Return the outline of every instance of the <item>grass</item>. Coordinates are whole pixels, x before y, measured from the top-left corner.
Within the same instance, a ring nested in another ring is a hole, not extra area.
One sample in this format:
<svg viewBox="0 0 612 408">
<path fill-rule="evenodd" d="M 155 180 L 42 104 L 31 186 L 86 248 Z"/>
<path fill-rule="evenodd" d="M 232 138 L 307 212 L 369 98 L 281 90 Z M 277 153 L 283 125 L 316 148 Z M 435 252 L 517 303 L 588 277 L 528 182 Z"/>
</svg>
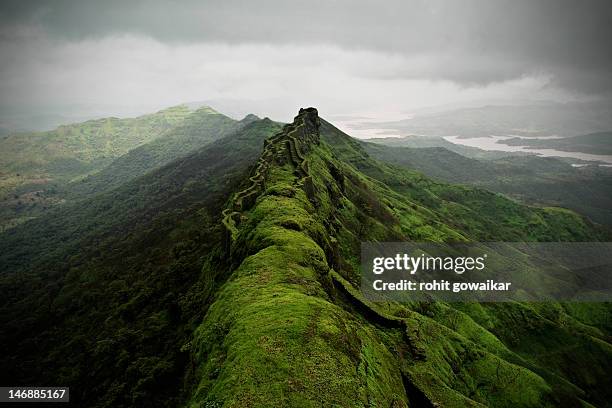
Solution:
<svg viewBox="0 0 612 408">
<path fill-rule="evenodd" d="M 393 303 L 373 305 L 362 299 L 353 286 L 358 284 L 359 242 L 370 240 L 462 241 L 467 240 L 579 240 L 594 236 L 593 227 L 575 213 L 561 209 L 527 207 L 490 192 L 434 182 L 414 172 L 394 168 L 369 158 L 354 142 L 339 135 L 331 136 L 298 159 L 269 161 L 265 178 L 265 187 L 252 207 L 242 211 L 230 252 L 236 268 L 220 291 L 195 336 L 194 346 L 199 380 L 188 404 L 195 407 L 207 403 L 229 406 L 395 406 L 411 405 L 428 406 L 557 406 L 562 402 L 581 405 L 584 398 L 605 402 L 606 394 L 598 377 L 611 356 L 596 317 L 590 326 L 571 316 L 566 310 L 579 317 L 581 310 L 557 305 L 557 322 L 537 305 L 513 303 L 496 304 Z M 572 374 L 566 370 L 576 351 L 591 361 Z M 296 168 L 308 168 L 306 175 Z M 306 178 L 312 185 L 306 189 Z"/>
<path fill-rule="evenodd" d="M 1 235 L 0 263 L 13 273 L 1 275 L 0 288 L 4 300 L 0 312 L 7 329 L 0 333 L 8 351 L 2 356 L 3 378 L 38 384 L 58 378 L 73 388 L 75 401 L 88 406 L 173 406 L 212 407 L 229 406 L 455 407 L 476 406 L 607 406 L 611 398 L 606 375 L 611 369 L 609 304 L 385 302 L 370 303 L 358 292 L 361 241 L 495 241 L 606 240 L 606 233 L 569 210 L 529 207 L 491 192 L 433 181 L 414 171 L 395 167 L 370 157 L 360 144 L 323 121 L 317 133 L 318 116 L 308 109 L 283 130 L 269 120 L 254 121 L 234 133 L 143 176 L 77 204 L 69 203 Z"/>
</svg>

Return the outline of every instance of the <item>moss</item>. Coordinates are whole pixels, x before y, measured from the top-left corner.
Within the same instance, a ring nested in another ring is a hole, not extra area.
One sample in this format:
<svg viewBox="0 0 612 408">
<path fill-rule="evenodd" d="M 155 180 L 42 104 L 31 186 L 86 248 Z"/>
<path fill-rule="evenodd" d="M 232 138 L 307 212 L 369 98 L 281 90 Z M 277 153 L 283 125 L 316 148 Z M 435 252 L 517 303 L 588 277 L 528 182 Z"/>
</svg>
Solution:
<svg viewBox="0 0 612 408">
<path fill-rule="evenodd" d="M 330 144 L 319 142 L 315 119 L 301 112 L 294 122 L 266 142 L 263 156 L 268 166 L 264 177 L 250 180 L 264 185 L 251 208 L 243 208 L 233 238 L 231 256 L 239 265 L 217 295 L 194 339 L 199 382 L 188 404 L 195 406 L 208 400 L 226 406 L 483 406 L 550 406 L 585 403 L 584 399 L 602 402 L 607 394 L 601 388 L 601 377 L 611 354 L 603 332 L 608 308 L 590 309 L 572 305 L 500 304 L 389 303 L 370 304 L 358 292 L 360 242 L 404 240 L 426 241 L 513 240 L 580 240 L 595 231 L 573 212 L 527 207 L 487 191 L 433 182 L 414 172 L 390 167 L 369 158 L 357 143 L 338 135 Z M 574 363 L 568 348 L 575 347 L 588 362 L 572 373 L 567 369 Z M 596 312 L 589 322 L 589 310 Z"/>
</svg>

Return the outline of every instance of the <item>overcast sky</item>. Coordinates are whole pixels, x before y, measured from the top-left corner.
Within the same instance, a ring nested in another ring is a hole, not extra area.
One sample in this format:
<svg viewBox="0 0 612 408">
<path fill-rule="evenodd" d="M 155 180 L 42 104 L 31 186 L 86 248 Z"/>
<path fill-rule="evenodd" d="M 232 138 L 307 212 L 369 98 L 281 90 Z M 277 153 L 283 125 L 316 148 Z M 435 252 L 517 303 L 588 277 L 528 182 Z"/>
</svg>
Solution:
<svg viewBox="0 0 612 408">
<path fill-rule="evenodd" d="M 423 107 L 484 101 L 577 100 L 609 100 L 612 96 L 612 2 L 585 0 L 446 0 L 358 1 L 354 0 L 262 1 L 67 1 L 1 1 L 0 6 L 0 108 L 3 113 L 60 113 L 72 116 L 142 112 L 184 102 L 203 101 L 235 115 L 251 112 L 281 120 L 289 120 L 300 106 L 315 105 L 325 116 L 364 115 L 386 119 Z"/>
</svg>

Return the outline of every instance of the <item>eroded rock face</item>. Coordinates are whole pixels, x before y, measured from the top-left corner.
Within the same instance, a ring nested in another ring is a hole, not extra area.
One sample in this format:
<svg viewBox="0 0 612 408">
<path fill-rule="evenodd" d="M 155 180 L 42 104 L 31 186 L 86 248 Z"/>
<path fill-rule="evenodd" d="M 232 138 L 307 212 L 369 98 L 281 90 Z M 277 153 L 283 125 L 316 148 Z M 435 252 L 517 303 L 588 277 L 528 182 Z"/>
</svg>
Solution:
<svg viewBox="0 0 612 408">
<path fill-rule="evenodd" d="M 300 109 L 298 116 L 295 118 L 294 122 L 300 118 L 304 127 L 303 130 L 304 141 L 307 143 L 313 143 L 317 145 L 320 143 L 319 132 L 320 125 L 320 121 L 317 109 L 312 107 Z"/>
</svg>

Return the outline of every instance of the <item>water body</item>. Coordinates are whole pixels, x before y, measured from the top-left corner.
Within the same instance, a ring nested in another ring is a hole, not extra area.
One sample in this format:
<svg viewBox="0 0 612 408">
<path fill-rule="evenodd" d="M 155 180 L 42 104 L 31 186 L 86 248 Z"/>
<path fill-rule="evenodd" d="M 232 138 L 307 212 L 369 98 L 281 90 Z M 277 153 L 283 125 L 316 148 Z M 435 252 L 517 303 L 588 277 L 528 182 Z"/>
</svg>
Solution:
<svg viewBox="0 0 612 408">
<path fill-rule="evenodd" d="M 522 152 L 533 153 L 540 156 L 549 157 L 557 157 L 572 158 L 589 161 L 598 162 L 603 162 L 612 166 L 612 155 L 599 155 L 576 152 L 571 152 L 552 149 L 538 149 L 521 146 L 513 146 L 500 143 L 498 141 L 509 139 L 516 136 L 497 136 L 469 138 L 465 139 L 458 136 L 445 136 L 444 139 L 455 144 L 479 148 L 484 150 L 488 150 L 508 152 Z"/>
</svg>

